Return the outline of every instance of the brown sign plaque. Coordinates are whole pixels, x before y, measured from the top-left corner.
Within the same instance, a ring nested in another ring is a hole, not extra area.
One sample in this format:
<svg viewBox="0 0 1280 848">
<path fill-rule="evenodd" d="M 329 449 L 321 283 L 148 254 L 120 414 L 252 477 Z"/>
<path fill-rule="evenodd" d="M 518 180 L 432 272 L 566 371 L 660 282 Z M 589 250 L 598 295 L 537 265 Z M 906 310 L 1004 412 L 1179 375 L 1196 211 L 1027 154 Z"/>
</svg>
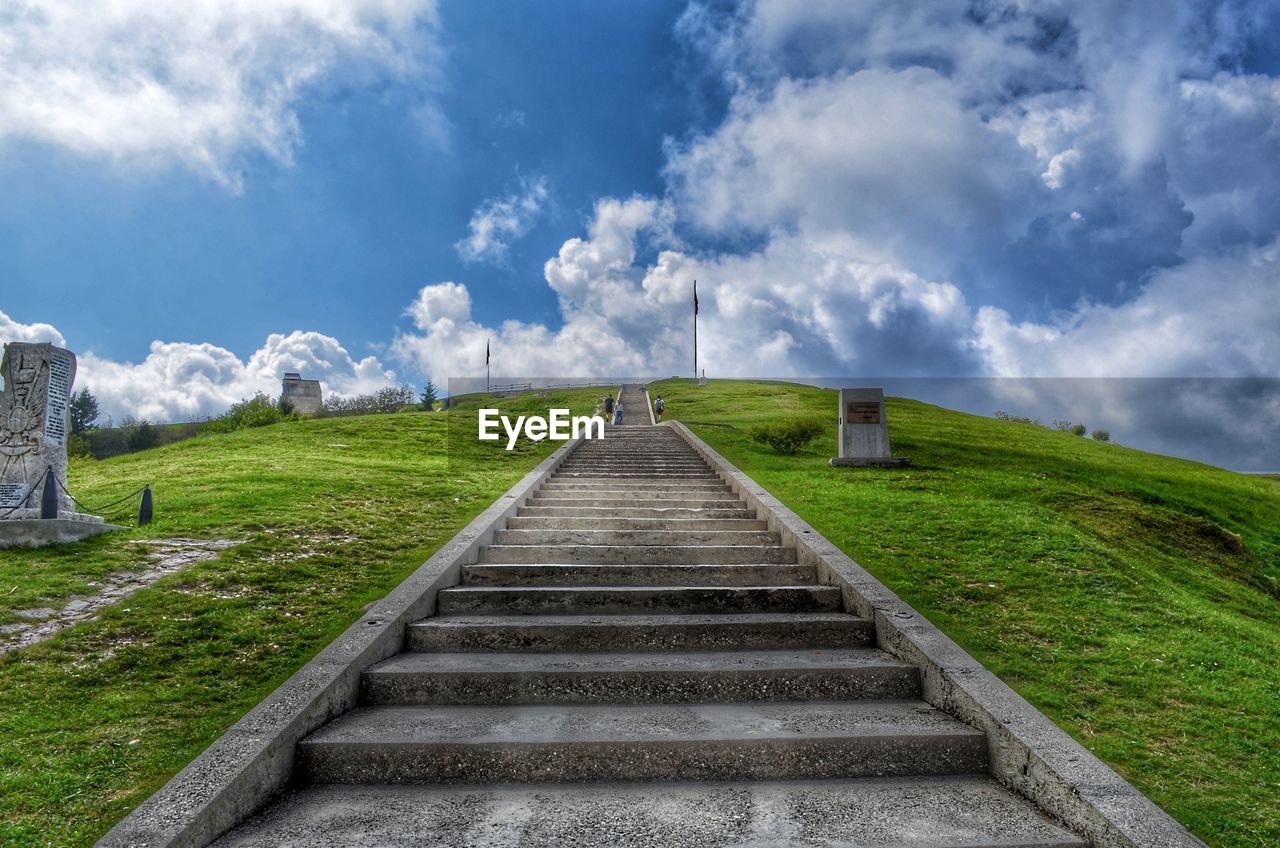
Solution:
<svg viewBox="0 0 1280 848">
<path fill-rule="evenodd" d="M 847 404 L 846 422 L 850 424 L 861 423 L 877 424 L 881 422 L 880 404 L 873 402 L 852 402 Z"/>
</svg>

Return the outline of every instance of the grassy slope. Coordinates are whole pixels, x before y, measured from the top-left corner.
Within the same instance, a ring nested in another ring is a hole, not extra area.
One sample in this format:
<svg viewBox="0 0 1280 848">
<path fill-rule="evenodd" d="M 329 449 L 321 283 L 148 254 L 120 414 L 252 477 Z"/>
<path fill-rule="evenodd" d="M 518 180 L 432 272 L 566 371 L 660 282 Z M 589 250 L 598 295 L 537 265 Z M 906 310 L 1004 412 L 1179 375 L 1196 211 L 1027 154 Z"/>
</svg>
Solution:
<svg viewBox="0 0 1280 848">
<path fill-rule="evenodd" d="M 912 466 L 903 470 L 831 469 L 825 461 L 836 452 L 836 392 L 789 384 L 716 381 L 701 389 L 686 381 L 665 381 L 649 387 L 666 398 L 667 410 L 810 522 L 1058 723 L 1211 845 L 1235 848 L 1280 844 L 1280 603 L 1273 580 L 1280 575 L 1280 487 L 1274 482 L 1024 425 L 966 415 L 907 400 L 890 399 L 888 411 L 894 452 L 912 457 Z M 831 419 L 831 434 L 797 457 L 781 457 L 749 441 L 744 427 L 793 414 Z"/>
<path fill-rule="evenodd" d="M 150 481 L 155 491 L 157 521 L 147 527 L 59 549 L 0 551 L 0 623 L 16 621 L 15 610 L 38 606 L 59 607 L 70 594 L 92 594 L 91 581 L 115 572 L 140 569 L 145 549 L 138 540 L 183 536 L 246 539 L 216 560 L 195 565 L 45 643 L 0 658 L 0 845 L 89 844 L 358 617 L 363 606 L 382 596 L 555 447 L 548 443 L 511 452 L 476 442 L 466 411 L 306 421 L 197 439 L 100 462 L 76 462 L 70 472 L 72 489 L 88 503 L 105 503 Z M 594 392 L 574 391 L 494 403 L 516 412 L 560 406 L 589 412 Z"/>
</svg>

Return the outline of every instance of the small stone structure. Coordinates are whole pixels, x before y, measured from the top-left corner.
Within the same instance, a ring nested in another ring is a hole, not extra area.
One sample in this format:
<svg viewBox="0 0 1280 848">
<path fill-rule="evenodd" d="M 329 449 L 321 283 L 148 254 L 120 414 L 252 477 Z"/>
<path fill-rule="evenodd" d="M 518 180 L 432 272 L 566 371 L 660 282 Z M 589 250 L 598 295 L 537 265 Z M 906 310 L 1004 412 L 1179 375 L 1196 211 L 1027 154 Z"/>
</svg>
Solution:
<svg viewBox="0 0 1280 848">
<path fill-rule="evenodd" d="M 115 528 L 98 517 L 77 512 L 75 501 L 66 492 L 67 440 L 70 433 L 70 397 L 76 371 L 76 357 L 69 351 L 49 344 L 13 343 L 5 345 L 0 371 L 5 386 L 0 395 L 0 547 L 74 541 Z M 56 492 L 57 518 L 41 519 L 46 480 L 49 469 L 60 484 Z"/>
<path fill-rule="evenodd" d="M 909 460 L 904 457 L 892 457 L 890 447 L 883 391 L 881 388 L 848 388 L 840 390 L 839 423 L 839 456 L 830 460 L 831 466 L 853 466 L 857 467 L 906 465 Z"/>
<path fill-rule="evenodd" d="M 303 379 L 299 373 L 289 372 L 284 374 L 282 382 L 282 397 L 292 404 L 294 412 L 303 415 L 316 415 L 323 409 L 323 399 L 320 381 Z"/>
</svg>

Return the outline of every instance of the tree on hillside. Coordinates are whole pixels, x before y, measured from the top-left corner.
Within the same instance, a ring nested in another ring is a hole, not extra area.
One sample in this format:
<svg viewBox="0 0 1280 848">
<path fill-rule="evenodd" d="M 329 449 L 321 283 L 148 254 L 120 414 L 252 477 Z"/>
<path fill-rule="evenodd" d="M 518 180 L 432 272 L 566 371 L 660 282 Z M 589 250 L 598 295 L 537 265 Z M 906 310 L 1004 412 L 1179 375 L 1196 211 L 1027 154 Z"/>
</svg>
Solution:
<svg viewBox="0 0 1280 848">
<path fill-rule="evenodd" d="M 93 427 L 100 413 L 98 402 L 86 387 L 73 395 L 69 403 L 70 420 L 72 433 L 79 434 Z"/>
<path fill-rule="evenodd" d="M 438 399 L 437 391 L 432 381 L 428 380 L 420 396 L 420 405 L 423 410 L 428 411 L 432 411 Z"/>
<path fill-rule="evenodd" d="M 142 419 L 126 436 L 126 443 L 130 452 L 134 452 L 154 447 L 159 444 L 159 433 L 153 425 L 146 419 Z"/>
</svg>

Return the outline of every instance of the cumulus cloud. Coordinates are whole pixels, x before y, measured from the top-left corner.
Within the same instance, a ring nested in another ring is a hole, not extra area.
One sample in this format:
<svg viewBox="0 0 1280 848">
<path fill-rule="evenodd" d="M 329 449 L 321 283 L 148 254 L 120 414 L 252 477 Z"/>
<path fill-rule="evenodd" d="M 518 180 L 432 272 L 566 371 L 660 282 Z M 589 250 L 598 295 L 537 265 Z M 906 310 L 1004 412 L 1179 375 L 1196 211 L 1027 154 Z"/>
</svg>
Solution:
<svg viewBox="0 0 1280 848">
<path fill-rule="evenodd" d="M 195 420 L 223 412 L 233 403 L 261 391 L 273 396 L 279 394 L 281 376 L 290 370 L 321 381 L 325 391 L 348 395 L 370 392 L 395 382 L 395 372 L 385 369 L 375 357 L 353 358 L 337 339 L 315 332 L 294 331 L 288 334 L 273 334 L 245 361 L 227 349 L 208 343 L 152 342 L 147 356 L 139 363 L 119 362 L 71 347 L 78 359 L 77 388 L 86 387 L 99 399 L 103 414 L 119 418 L 126 415 L 158 422 Z M 65 347 L 68 341 L 49 324 L 19 324 L 0 311 L 0 341 L 50 341 Z"/>
<path fill-rule="evenodd" d="M 739 7 L 693 3 L 677 29 L 721 76 L 732 96 L 727 118 L 709 132 L 671 145 L 668 171 L 680 216 L 717 236 L 788 231 L 870 261 L 889 261 L 927 277 L 953 280 L 970 298 L 1035 318 L 1085 299 L 1119 304 L 1137 295 L 1148 275 L 1236 244 L 1265 244 L 1280 230 L 1280 106 L 1275 78 L 1239 72 L 1253 50 L 1273 36 L 1276 18 L 1265 2 L 888 4 L 819 0 L 809 3 L 763 0 Z"/>
<path fill-rule="evenodd" d="M 712 373 L 723 375 L 839 373 L 843 369 L 889 367 L 902 374 L 972 370 L 975 366 L 970 313 L 959 290 L 947 283 L 931 281 L 887 263 L 873 263 L 818 249 L 798 238 L 777 238 L 760 251 L 746 255 L 699 256 L 681 249 L 671 230 L 672 206 L 654 198 L 634 197 L 627 199 L 606 198 L 597 204 L 586 238 L 571 238 L 545 266 L 545 281 L 559 296 L 564 321 L 560 329 L 515 321 L 487 327 L 473 320 L 467 288 L 453 282 L 424 286 L 408 311 L 415 329 L 396 338 L 392 354 L 436 380 L 471 376 L 483 370 L 485 345 L 491 339 L 495 370 L 505 376 L 567 376 L 689 373 L 692 368 L 691 327 L 693 280 L 700 284 L 700 362 Z M 637 259 L 644 255 L 656 255 L 649 263 Z"/>
<path fill-rule="evenodd" d="M 735 96 L 727 118 L 714 132 L 672 149 L 667 172 L 683 217 L 714 233 L 743 228 L 763 233 L 785 228 L 819 243 L 837 239 L 869 260 L 915 262 L 922 273 L 942 273 L 954 266 L 962 245 L 1013 236 L 1024 226 L 1032 199 L 1045 188 L 1033 174 L 1033 157 L 1008 136 L 987 126 L 977 114 L 965 109 L 957 85 L 930 69 L 915 67 L 896 72 L 868 70 L 810 81 L 782 79 L 766 94 L 751 92 Z"/>
<path fill-rule="evenodd" d="M 1200 258 L 1155 274 L 1134 298 L 1121 304 L 1086 303 L 1047 322 L 1016 322 L 1002 309 L 984 306 L 976 315 L 977 340 L 990 372 L 1006 376 L 1153 377 L 1274 376 L 1279 372 L 1275 354 L 1280 345 L 1280 241 L 1260 247 L 1238 248 L 1224 255 Z"/>
<path fill-rule="evenodd" d="M 18 342 L 31 343 L 41 343 L 50 342 L 58 346 L 66 346 L 65 338 L 54 326 L 44 323 L 23 324 L 15 320 L 0 309 L 0 343 Z"/>
<path fill-rule="evenodd" d="M 0 139 L 25 139 L 64 147 L 78 154 L 115 160 L 176 161 L 233 186 L 239 182 L 235 164 L 242 155 L 255 151 L 287 164 L 300 138 L 294 106 L 302 90 L 342 62 L 349 77 L 369 76 L 371 71 L 404 76 L 430 63 L 429 32 L 436 22 L 435 0 L 232 0 L 191 0 L 181 3 L 123 0 L 87 8 L 73 0 L 37 0 L 0 11 Z"/>
<path fill-rule="evenodd" d="M 536 178 L 523 178 L 517 191 L 502 197 L 486 199 L 475 211 L 468 224 L 469 235 L 455 244 L 455 249 L 465 262 L 505 263 L 510 243 L 524 235 L 544 210 L 548 199 L 546 177 L 540 176 Z"/>
</svg>

